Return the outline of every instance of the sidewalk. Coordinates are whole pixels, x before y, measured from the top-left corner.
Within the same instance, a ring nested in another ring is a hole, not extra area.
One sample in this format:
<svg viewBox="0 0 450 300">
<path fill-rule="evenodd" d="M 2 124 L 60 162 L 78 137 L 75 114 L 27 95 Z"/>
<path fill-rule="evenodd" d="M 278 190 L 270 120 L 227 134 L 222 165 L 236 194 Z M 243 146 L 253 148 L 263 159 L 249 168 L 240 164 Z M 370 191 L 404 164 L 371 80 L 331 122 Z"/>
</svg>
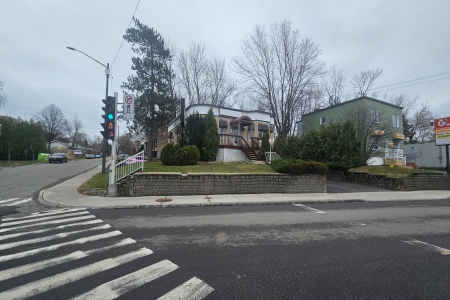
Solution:
<svg viewBox="0 0 450 300">
<path fill-rule="evenodd" d="M 348 202 L 381 201 L 429 200 L 444 199 L 450 199 L 450 190 L 434 190 L 403 192 L 398 191 L 376 192 L 352 193 L 315 193 L 293 194 L 242 194 L 208 195 L 168 196 L 168 198 L 173 200 L 169 202 L 158 202 L 155 200 L 165 198 L 165 196 L 123 197 L 112 197 L 90 196 L 82 195 L 78 193 L 77 188 L 83 183 L 102 170 L 100 166 L 70 179 L 51 188 L 41 191 L 38 199 L 41 203 L 53 206 L 64 207 L 109 208 L 135 208 L 168 207 L 211 206 L 256 205 L 283 204 L 290 204 L 294 203 L 307 204 L 323 202 Z"/>
</svg>

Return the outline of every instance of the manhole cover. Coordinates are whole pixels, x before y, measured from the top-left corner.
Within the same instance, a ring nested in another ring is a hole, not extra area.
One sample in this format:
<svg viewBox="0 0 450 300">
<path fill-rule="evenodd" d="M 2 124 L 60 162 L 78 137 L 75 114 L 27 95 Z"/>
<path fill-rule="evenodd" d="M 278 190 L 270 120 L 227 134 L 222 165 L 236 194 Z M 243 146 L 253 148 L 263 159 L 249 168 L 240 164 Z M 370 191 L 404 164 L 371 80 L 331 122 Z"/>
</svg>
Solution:
<svg viewBox="0 0 450 300">
<path fill-rule="evenodd" d="M 165 202 L 169 202 L 173 200 L 170 198 L 161 198 L 159 199 L 154 200 L 157 202 L 162 202 L 160 203 Z"/>
</svg>

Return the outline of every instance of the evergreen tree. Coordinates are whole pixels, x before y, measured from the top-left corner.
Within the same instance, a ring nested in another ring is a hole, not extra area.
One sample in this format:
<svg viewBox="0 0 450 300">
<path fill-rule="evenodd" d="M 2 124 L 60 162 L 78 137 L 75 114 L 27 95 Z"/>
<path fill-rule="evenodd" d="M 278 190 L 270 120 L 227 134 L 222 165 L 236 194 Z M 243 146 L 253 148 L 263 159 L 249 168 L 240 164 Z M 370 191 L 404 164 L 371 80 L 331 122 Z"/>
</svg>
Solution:
<svg viewBox="0 0 450 300">
<path fill-rule="evenodd" d="M 213 109 L 210 108 L 204 119 L 205 129 L 203 148 L 204 160 L 211 161 L 215 160 L 217 154 L 220 141 L 220 137 L 218 131 L 218 127 L 213 113 Z"/>
<path fill-rule="evenodd" d="M 147 135 L 150 147 L 149 155 L 149 159 L 152 159 L 152 147 L 158 128 L 164 127 L 175 115 L 177 101 L 173 94 L 172 86 L 174 74 L 170 64 L 172 57 L 169 49 L 165 45 L 164 40 L 157 31 L 143 24 L 134 18 L 135 27 L 127 28 L 124 39 L 132 44 L 132 50 L 138 57 L 132 57 L 132 69 L 137 73 L 128 77 L 126 82 L 122 83 L 122 88 L 136 92 L 134 123 L 128 129 L 138 134 L 143 132 Z"/>
<path fill-rule="evenodd" d="M 199 115 L 198 111 L 196 111 L 186 119 L 186 124 L 184 128 L 184 143 L 180 146 L 189 145 L 195 145 L 199 149 L 201 158 L 203 161 L 204 155 L 203 149 L 205 130 L 205 119 Z"/>
</svg>

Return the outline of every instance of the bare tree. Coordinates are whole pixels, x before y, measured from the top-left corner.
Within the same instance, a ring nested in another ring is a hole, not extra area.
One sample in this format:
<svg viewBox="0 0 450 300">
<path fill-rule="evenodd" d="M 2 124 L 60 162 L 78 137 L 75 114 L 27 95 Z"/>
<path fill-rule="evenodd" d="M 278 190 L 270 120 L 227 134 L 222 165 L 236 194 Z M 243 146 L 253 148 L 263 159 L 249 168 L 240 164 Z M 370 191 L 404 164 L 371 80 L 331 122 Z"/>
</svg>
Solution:
<svg viewBox="0 0 450 300">
<path fill-rule="evenodd" d="M 382 68 L 378 68 L 374 70 L 369 69 L 361 71 L 359 74 L 355 74 L 352 79 L 351 83 L 356 90 L 355 96 L 358 97 L 367 95 L 367 92 L 372 88 L 375 81 L 379 76 L 381 76 L 383 71 Z"/>
<path fill-rule="evenodd" d="M 306 92 L 308 88 L 317 83 L 319 77 L 324 71 L 324 65 L 319 59 L 321 51 L 318 45 L 308 38 L 301 38 L 300 33 L 292 28 L 291 22 L 285 21 L 272 25 L 269 33 L 263 26 L 257 25 L 252 33 L 243 38 L 241 49 L 242 55 L 234 57 L 232 61 L 234 70 L 243 77 L 243 81 L 247 84 L 249 89 L 257 98 L 262 100 L 264 105 L 273 114 L 276 129 L 279 137 L 285 137 L 292 133 L 294 128 L 295 115 L 310 112 L 297 110 L 308 109 L 309 105 L 304 105 L 300 103 L 309 101 Z"/>
<path fill-rule="evenodd" d="M 410 117 L 409 131 L 406 132 L 406 135 L 409 139 L 409 143 L 422 143 L 432 141 L 434 137 L 434 131 L 432 126 L 430 126 L 430 121 L 434 120 L 435 118 L 429 107 L 427 103 L 422 103 L 417 110 L 413 113 L 411 119 Z"/>
<path fill-rule="evenodd" d="M 347 97 L 345 93 L 345 84 L 346 80 L 345 75 L 346 72 L 342 69 L 338 69 L 333 65 L 327 73 L 321 76 L 321 82 L 324 90 L 328 99 L 328 106 L 331 106 L 339 104 L 344 100 L 345 101 Z"/>
<path fill-rule="evenodd" d="M 65 123 L 65 130 L 68 136 L 73 147 L 78 144 L 78 138 L 83 128 L 83 124 L 76 114 L 72 118 Z"/>
<path fill-rule="evenodd" d="M 236 85 L 228 78 L 225 65 L 225 60 L 215 57 L 210 60 L 208 65 L 207 80 L 207 87 L 209 92 L 208 103 L 211 103 L 212 105 L 225 106 L 231 104 L 226 101 L 232 94 L 236 89 Z"/>
<path fill-rule="evenodd" d="M 383 97 L 384 100 L 391 103 L 401 107 L 403 108 L 402 113 L 403 111 L 403 115 L 409 118 L 417 106 L 417 103 L 419 99 L 419 96 L 417 95 L 413 97 L 410 97 L 405 94 L 401 94 L 396 96 L 391 96 L 389 97 L 385 94 Z"/>
<path fill-rule="evenodd" d="M 2 107 L 6 104 L 7 100 L 7 96 L 6 95 L 3 91 L 3 82 L 0 78 L 0 107 Z"/>
<path fill-rule="evenodd" d="M 203 103 L 205 103 L 206 99 L 207 76 L 208 68 L 208 64 L 205 52 L 205 45 L 200 43 L 191 43 L 187 51 L 180 51 L 177 62 L 177 66 L 179 70 L 181 83 L 187 95 L 189 105 Z"/>
<path fill-rule="evenodd" d="M 48 152 L 50 153 L 51 149 L 50 148 L 52 140 L 53 140 L 63 133 L 67 122 L 61 110 L 54 104 L 50 104 L 44 108 L 44 109 L 34 116 L 38 121 L 41 125 L 44 130 L 45 138 L 46 139 Z"/>
</svg>

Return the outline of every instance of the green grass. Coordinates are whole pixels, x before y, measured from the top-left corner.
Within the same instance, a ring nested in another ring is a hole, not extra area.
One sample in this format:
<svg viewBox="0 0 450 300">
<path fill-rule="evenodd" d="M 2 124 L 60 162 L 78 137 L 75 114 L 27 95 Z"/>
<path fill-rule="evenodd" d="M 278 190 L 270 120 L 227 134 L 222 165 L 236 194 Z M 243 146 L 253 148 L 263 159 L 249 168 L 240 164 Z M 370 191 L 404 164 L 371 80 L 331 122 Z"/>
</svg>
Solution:
<svg viewBox="0 0 450 300">
<path fill-rule="evenodd" d="M 228 163 L 200 163 L 196 165 L 176 166 L 168 166 L 164 165 L 159 161 L 147 161 L 144 165 L 144 172 L 179 172 L 184 174 L 189 173 L 277 173 L 271 166 L 264 164 Z"/>
<path fill-rule="evenodd" d="M 86 191 L 93 189 L 102 189 L 106 190 L 108 189 L 109 179 L 109 174 L 107 171 L 105 174 L 101 173 L 99 173 L 95 175 L 81 185 L 78 189 L 79 192 L 83 194 Z"/>
<path fill-rule="evenodd" d="M 372 175 L 387 175 L 387 177 L 397 177 L 397 178 L 410 176 L 409 175 L 412 173 L 427 173 L 432 172 L 432 171 L 424 169 L 413 169 L 400 167 L 394 166 L 396 167 L 384 166 L 361 166 L 359 167 L 350 169 L 349 171 L 354 172 L 364 172 L 368 173 Z"/>
</svg>

